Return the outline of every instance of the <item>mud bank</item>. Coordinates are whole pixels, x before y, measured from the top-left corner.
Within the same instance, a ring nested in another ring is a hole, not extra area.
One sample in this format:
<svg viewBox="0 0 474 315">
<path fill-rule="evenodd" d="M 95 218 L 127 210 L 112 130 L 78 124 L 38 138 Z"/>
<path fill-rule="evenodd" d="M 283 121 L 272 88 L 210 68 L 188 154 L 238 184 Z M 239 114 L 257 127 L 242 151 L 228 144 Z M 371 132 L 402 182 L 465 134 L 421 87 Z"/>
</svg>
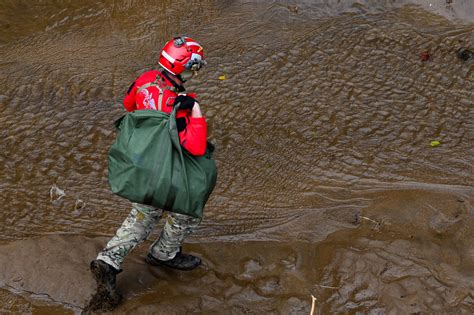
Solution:
<svg viewBox="0 0 474 315">
<path fill-rule="evenodd" d="M 190 242 L 185 249 L 203 258 L 203 266 L 192 272 L 180 272 L 147 265 L 143 259 L 150 242 L 146 242 L 125 261 L 123 273 L 118 275 L 118 286 L 125 298 L 123 304 L 112 313 L 145 314 L 186 313 L 190 312 L 248 314 L 309 314 L 312 294 L 316 298 L 318 314 L 347 312 L 382 313 L 470 313 L 474 308 L 474 247 L 471 241 L 474 237 L 472 204 L 474 196 L 465 193 L 451 194 L 418 190 L 395 190 L 365 194 L 364 198 L 378 197 L 372 203 L 360 210 L 336 214 L 328 209 L 324 214 L 325 219 L 312 220 L 306 217 L 306 240 L 290 241 Z M 13 298 L 4 291 L 0 299 L 7 306 L 10 299 L 16 300 L 8 307 L 9 311 L 80 313 L 93 293 L 94 284 L 87 266 L 108 238 L 60 235 L 53 235 L 40 238 L 12 242 L 0 247 L 1 283 L 3 288 L 24 298 Z M 340 228 L 321 242 L 312 242 L 308 236 L 321 226 L 335 220 L 347 223 L 347 228 Z"/>
</svg>

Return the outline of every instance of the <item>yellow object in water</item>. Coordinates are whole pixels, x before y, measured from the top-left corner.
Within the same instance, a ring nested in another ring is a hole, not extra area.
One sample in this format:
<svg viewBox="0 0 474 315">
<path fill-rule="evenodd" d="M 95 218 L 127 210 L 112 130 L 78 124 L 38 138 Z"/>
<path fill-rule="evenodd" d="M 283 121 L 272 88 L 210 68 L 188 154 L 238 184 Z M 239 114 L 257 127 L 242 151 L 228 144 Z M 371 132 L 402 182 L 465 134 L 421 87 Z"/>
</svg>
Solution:
<svg viewBox="0 0 474 315">
<path fill-rule="evenodd" d="M 432 140 L 434 141 L 431 141 L 430 145 L 432 146 L 430 147 L 436 147 L 440 145 L 440 142 L 436 140 Z"/>
<path fill-rule="evenodd" d="M 226 76 L 224 75 L 222 75 L 217 78 L 220 80 L 225 80 L 226 78 Z"/>
</svg>

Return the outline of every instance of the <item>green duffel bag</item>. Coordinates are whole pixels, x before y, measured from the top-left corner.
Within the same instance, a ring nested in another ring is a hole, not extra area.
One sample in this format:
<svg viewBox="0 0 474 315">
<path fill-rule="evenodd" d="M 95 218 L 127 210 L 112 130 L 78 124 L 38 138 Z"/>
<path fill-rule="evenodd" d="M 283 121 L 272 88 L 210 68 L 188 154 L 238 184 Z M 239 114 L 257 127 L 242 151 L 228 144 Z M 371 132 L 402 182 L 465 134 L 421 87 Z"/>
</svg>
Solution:
<svg viewBox="0 0 474 315">
<path fill-rule="evenodd" d="M 202 218 L 204 207 L 215 185 L 217 176 L 216 164 L 212 157 L 214 146 L 208 142 L 205 155 L 197 157 L 190 154 L 180 145 L 176 123 L 176 117 L 177 105 L 173 111 L 170 115 L 160 111 L 150 110 L 140 110 L 128 113 L 116 121 L 116 126 L 119 130 L 118 137 L 109 150 L 108 159 L 108 177 L 112 192 L 133 202 L 149 205 L 165 210 Z"/>
</svg>

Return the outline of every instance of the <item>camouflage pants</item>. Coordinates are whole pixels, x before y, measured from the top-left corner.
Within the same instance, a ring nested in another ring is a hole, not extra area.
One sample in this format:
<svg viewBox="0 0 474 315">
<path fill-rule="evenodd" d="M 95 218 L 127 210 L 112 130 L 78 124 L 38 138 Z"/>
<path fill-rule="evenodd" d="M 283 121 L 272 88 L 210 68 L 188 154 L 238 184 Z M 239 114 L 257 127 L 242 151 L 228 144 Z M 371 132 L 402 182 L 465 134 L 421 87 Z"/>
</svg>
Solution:
<svg viewBox="0 0 474 315">
<path fill-rule="evenodd" d="M 136 203 L 133 203 L 133 207 L 131 212 L 121 226 L 117 231 L 115 236 L 109 241 L 104 249 L 98 254 L 97 259 L 101 260 L 105 262 L 119 270 L 124 259 L 136 246 L 144 241 L 162 217 L 163 211 L 157 208 Z M 150 246 L 149 253 L 156 258 L 162 260 L 168 260 L 173 259 L 178 252 L 185 238 L 197 229 L 201 220 L 190 216 L 174 213 L 169 213 L 166 223 L 158 239 Z"/>
</svg>

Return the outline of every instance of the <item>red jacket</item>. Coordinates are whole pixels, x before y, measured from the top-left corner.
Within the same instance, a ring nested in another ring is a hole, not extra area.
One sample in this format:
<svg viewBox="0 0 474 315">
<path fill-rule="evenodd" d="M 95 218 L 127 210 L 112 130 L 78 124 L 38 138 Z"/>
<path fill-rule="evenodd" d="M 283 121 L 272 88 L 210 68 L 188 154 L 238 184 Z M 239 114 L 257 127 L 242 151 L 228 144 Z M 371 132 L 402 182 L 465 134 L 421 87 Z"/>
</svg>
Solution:
<svg viewBox="0 0 474 315">
<path fill-rule="evenodd" d="M 142 109 L 161 110 L 166 113 L 171 113 L 175 99 L 178 95 L 176 88 L 163 74 L 156 70 L 152 70 L 144 73 L 135 80 L 130 87 L 124 99 L 123 104 L 127 111 L 142 110 Z M 180 141 L 181 145 L 191 154 L 197 156 L 204 155 L 206 150 L 207 126 L 204 117 L 191 117 L 191 110 L 184 109 L 177 112 L 177 122 Z M 195 93 L 188 93 L 189 96 L 196 98 Z"/>
</svg>

